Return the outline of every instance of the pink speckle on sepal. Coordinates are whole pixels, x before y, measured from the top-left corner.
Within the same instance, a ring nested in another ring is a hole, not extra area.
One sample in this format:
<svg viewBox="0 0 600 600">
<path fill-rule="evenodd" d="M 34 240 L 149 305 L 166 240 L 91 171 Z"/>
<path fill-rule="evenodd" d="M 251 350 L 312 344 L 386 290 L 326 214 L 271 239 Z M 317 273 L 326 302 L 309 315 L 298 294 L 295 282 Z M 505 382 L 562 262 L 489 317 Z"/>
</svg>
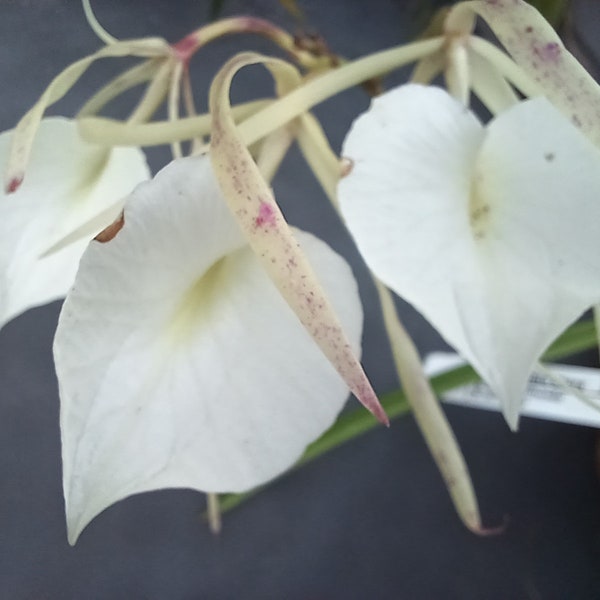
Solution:
<svg viewBox="0 0 600 600">
<path fill-rule="evenodd" d="M 559 61 L 561 54 L 561 49 L 558 43 L 553 42 L 540 45 L 533 45 L 533 51 L 542 61 L 547 62 L 556 63 Z"/>
<path fill-rule="evenodd" d="M 354 392 L 357 398 L 361 403 L 366 408 L 373 414 L 378 421 L 387 427 L 391 426 L 390 425 L 389 419 L 370 384 L 368 381 L 359 384 Z"/>
<path fill-rule="evenodd" d="M 263 227 L 265 226 L 272 227 L 276 225 L 276 218 L 275 211 L 271 205 L 265 202 L 261 202 L 259 208 L 258 214 L 256 217 L 254 222 L 256 227 Z"/>
<path fill-rule="evenodd" d="M 336 356 L 331 362 L 338 372 L 349 386 L 350 390 L 364 407 L 381 423 L 387 427 L 390 425 L 388 416 L 379 401 L 365 373 L 357 359 L 350 353 L 345 352 L 340 355 Z M 318 335 L 313 335 L 316 341 L 318 341 Z"/>
<path fill-rule="evenodd" d="M 11 178 L 8 182 L 5 187 L 5 193 L 10 194 L 16 192 L 23 182 L 24 176 L 25 175 L 21 174 Z"/>
</svg>

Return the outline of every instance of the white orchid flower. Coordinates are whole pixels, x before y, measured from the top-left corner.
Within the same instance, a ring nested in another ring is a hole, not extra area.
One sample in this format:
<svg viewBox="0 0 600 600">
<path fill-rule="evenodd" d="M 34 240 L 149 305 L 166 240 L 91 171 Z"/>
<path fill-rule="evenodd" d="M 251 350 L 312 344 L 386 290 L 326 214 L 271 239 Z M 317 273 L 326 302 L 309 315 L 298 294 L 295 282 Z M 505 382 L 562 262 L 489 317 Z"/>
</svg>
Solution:
<svg viewBox="0 0 600 600">
<path fill-rule="evenodd" d="M 126 202 L 123 228 L 107 243 L 92 242 L 84 253 L 74 286 L 64 303 L 55 340 L 55 363 L 60 386 L 64 484 L 69 540 L 73 544 L 89 520 L 111 504 L 131 494 L 162 488 L 186 487 L 206 492 L 238 492 L 257 486 L 284 471 L 298 459 L 307 445 L 331 425 L 348 397 L 348 388 L 278 291 L 225 204 L 207 156 L 178 159 L 163 169 L 151 182 L 140 185 Z M 307 233 L 295 232 L 337 312 L 355 352 L 359 353 L 363 311 L 349 266 L 325 244 Z"/>
<path fill-rule="evenodd" d="M 90 239 L 112 221 L 122 209 L 122 200 L 136 184 L 150 176 L 143 153 L 138 148 L 108 148 L 87 143 L 78 136 L 76 122 L 61 118 L 50 118 L 42 121 L 25 179 L 17 191 L 11 194 L 0 193 L 0 326 L 30 308 L 64 297 L 74 280 L 80 257 Z M 0 163 L 7 162 L 13 131 L 0 134 Z M 65 238 L 83 228 L 71 243 L 64 243 Z"/>
<path fill-rule="evenodd" d="M 416 307 L 473 366 L 501 400 L 506 421 L 515 430 L 528 375 L 550 342 L 600 298 L 600 152 L 543 97 L 525 101 L 502 113 L 485 127 L 461 104 L 440 89 L 409 85 L 394 90 L 375 100 L 370 110 L 356 120 L 345 142 L 342 154 L 354 162 L 352 172 L 339 185 L 340 208 L 368 265 L 384 283 Z"/>
</svg>

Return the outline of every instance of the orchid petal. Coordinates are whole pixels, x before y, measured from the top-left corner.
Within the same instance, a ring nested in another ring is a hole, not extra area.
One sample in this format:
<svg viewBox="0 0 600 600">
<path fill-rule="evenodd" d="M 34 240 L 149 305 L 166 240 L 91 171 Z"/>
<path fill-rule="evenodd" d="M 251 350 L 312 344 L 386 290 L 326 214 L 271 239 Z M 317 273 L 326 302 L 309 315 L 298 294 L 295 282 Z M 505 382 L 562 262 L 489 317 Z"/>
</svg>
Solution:
<svg viewBox="0 0 600 600">
<path fill-rule="evenodd" d="M 451 344 L 475 367 L 502 401 L 506 419 L 513 429 L 517 426 L 519 409 L 529 372 L 547 345 L 600 296 L 600 153 L 542 97 L 522 103 L 500 115 L 487 128 L 442 90 L 412 85 L 399 88 L 374 101 L 372 108 L 356 121 L 345 142 L 343 153 L 355 163 L 352 172 L 339 185 L 341 210 L 370 268 L 394 291 L 416 306 Z"/>
<path fill-rule="evenodd" d="M 90 239 L 113 220 L 123 207 L 120 201 L 139 181 L 148 178 L 149 174 L 143 153 L 139 150 L 119 148 L 111 150 L 84 142 L 78 135 L 75 123 L 61 118 L 43 120 L 33 153 L 29 177 L 17 192 L 9 196 L 0 193 L 1 234 L 0 239 L 0 277 L 2 293 L 0 297 L 0 326 L 27 309 L 64 297 L 72 284 L 80 257 Z M 85 236 L 49 255 L 44 255 L 56 242 L 99 214 L 104 214 L 104 220 Z M 0 162 L 7 158 L 12 131 L 0 134 Z"/>
<path fill-rule="evenodd" d="M 63 306 L 55 341 L 55 362 L 60 385 L 64 486 L 70 543 L 94 516 L 113 503 L 132 494 L 166 487 L 186 487 L 208 492 L 242 491 L 263 483 L 290 467 L 301 455 L 305 447 L 332 424 L 349 395 L 346 384 L 324 357 L 278 292 L 244 238 L 224 202 L 207 156 L 178 159 L 161 171 L 152 182 L 140 185 L 126 202 L 123 227 L 111 241 L 103 244 L 92 242 L 85 253 L 73 289 Z M 362 312 L 356 284 L 347 264 L 323 243 L 306 233 L 295 232 L 307 255 L 311 258 L 350 338 L 353 350 L 359 353 L 362 322 Z"/>
</svg>

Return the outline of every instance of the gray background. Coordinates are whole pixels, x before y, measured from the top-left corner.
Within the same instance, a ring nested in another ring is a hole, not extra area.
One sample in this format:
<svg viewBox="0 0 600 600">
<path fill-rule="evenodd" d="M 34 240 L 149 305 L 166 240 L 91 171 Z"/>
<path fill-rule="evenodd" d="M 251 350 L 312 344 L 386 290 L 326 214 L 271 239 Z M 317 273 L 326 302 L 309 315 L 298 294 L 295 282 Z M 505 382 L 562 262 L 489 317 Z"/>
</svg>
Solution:
<svg viewBox="0 0 600 600">
<path fill-rule="evenodd" d="M 0 598 L 15 599 L 297 599 L 409 598 L 414 599 L 600 599 L 600 494 L 597 469 L 597 433 L 594 429 L 523 419 L 519 434 L 511 434 L 499 414 L 449 407 L 447 412 L 470 466 L 486 524 L 492 526 L 509 517 L 505 534 L 481 539 L 462 528 L 411 416 L 394 422 L 390 430 L 380 428 L 274 484 L 268 491 L 226 516 L 221 537 L 211 537 L 202 521 L 203 495 L 187 490 L 163 491 L 129 498 L 102 513 L 83 533 L 75 549 L 67 545 L 62 502 L 57 388 L 52 366 L 51 343 L 60 305 L 56 303 L 24 314 L 0 331 Z M 0 129 L 10 129 L 62 67 L 99 47 L 76 0 L 0 0 Z M 289 221 L 321 236 L 351 260 L 361 282 L 366 311 L 364 363 L 379 393 L 397 387 L 374 296 L 359 259 L 297 152 L 293 151 L 274 184 Z M 397 44 L 415 34 L 411 10 L 421 3 L 386 0 L 317 2 L 303 1 L 311 22 L 339 54 L 352 57 Z M 174 42 L 207 18 L 207 1 L 95 0 L 96 13 L 103 25 L 118 38 L 159 34 Z M 273 50 L 269 44 L 250 36 L 217 43 L 191 63 L 202 99 L 210 76 L 225 59 L 240 49 Z M 362 90 L 353 90 L 317 110 L 336 149 L 353 118 L 369 104 Z M 72 115 L 94 88 L 118 68 L 113 62 L 95 66 L 71 94 L 49 113 Z M 576 23 L 583 40 L 593 44 L 600 22 L 600 2 L 574 2 Z M 247 12 L 290 23 L 275 0 L 225 2 L 225 14 Z M 444 346 L 434 333 L 408 306 L 401 305 L 403 316 L 423 352 Z M 233 94 L 239 99 L 270 90 L 268 78 L 257 68 L 240 75 Z M 149 153 L 154 169 L 169 158 L 166 150 Z M 126 115 L 126 101 L 112 108 L 115 115 Z M 594 353 L 576 360 L 595 363 Z"/>
</svg>

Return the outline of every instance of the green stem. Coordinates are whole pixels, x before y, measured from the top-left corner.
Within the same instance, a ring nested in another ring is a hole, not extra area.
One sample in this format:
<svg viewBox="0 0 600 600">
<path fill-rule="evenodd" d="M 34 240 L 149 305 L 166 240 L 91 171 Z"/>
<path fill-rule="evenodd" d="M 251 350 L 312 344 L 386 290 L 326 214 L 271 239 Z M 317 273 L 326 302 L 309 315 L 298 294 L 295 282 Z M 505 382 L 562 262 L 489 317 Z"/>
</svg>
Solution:
<svg viewBox="0 0 600 600">
<path fill-rule="evenodd" d="M 342 415 L 326 433 L 307 448 L 305 453 L 294 468 L 307 464 L 347 442 L 375 428 L 378 424 L 371 414 L 363 409 L 356 409 Z M 596 347 L 597 343 L 596 332 L 593 321 L 587 320 L 573 324 L 549 348 L 543 357 L 542 361 L 552 361 Z M 439 396 L 451 390 L 481 380 L 478 375 L 471 366 L 466 365 L 451 370 L 431 378 L 430 382 L 435 394 Z M 381 395 L 381 403 L 390 420 L 405 415 L 411 411 L 408 402 L 401 389 Z M 222 496 L 220 505 L 223 513 L 234 508 L 263 489 L 263 486 L 242 494 L 228 494 Z"/>
</svg>

